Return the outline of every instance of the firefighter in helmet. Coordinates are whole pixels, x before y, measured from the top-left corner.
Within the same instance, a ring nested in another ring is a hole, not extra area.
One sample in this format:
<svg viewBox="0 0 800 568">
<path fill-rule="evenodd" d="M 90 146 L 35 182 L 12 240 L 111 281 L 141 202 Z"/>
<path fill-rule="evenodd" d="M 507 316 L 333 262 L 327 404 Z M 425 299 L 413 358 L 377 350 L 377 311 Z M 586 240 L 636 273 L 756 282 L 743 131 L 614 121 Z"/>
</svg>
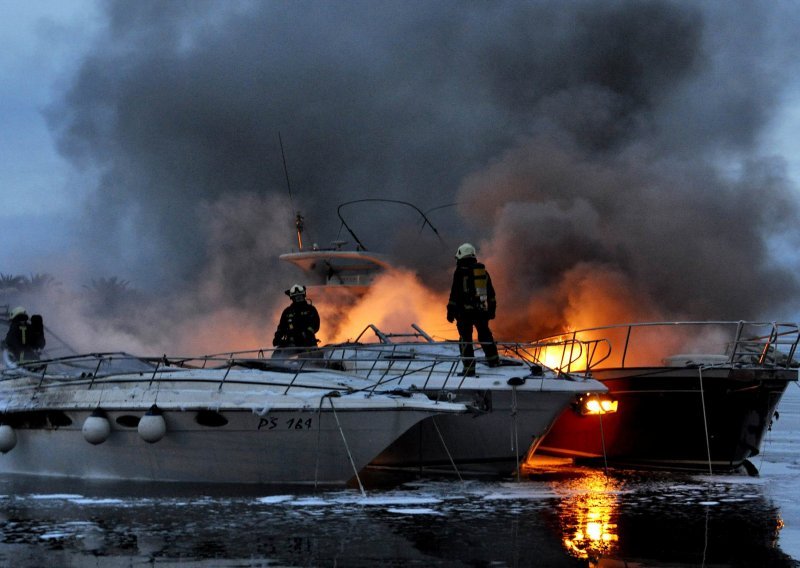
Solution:
<svg viewBox="0 0 800 568">
<path fill-rule="evenodd" d="M 320 318 L 316 309 L 306 297 L 306 287 L 296 283 L 284 292 L 291 298 L 291 303 L 282 313 L 273 341 L 273 345 L 281 350 L 301 351 L 310 348 L 316 348 L 318 341 L 315 334 L 320 330 Z"/>
<path fill-rule="evenodd" d="M 473 342 L 473 326 L 477 332 L 478 340 L 482 346 L 486 364 L 491 367 L 499 366 L 498 350 L 489 326 L 489 320 L 494 319 L 496 310 L 496 299 L 490 276 L 483 264 L 477 261 L 475 246 L 465 242 L 458 249 L 455 256 L 456 262 L 451 291 L 447 308 L 447 320 L 451 323 L 455 320 L 459 336 L 459 342 L 463 367 L 462 376 L 475 376 L 475 362 Z"/>
<path fill-rule="evenodd" d="M 7 350 L 12 359 L 18 363 L 22 363 L 39 360 L 40 351 L 45 345 L 45 340 L 43 324 L 41 316 L 35 314 L 29 318 L 26 308 L 19 306 L 9 312 L 9 328 L 5 338 L 2 343 L 2 347 Z"/>
</svg>

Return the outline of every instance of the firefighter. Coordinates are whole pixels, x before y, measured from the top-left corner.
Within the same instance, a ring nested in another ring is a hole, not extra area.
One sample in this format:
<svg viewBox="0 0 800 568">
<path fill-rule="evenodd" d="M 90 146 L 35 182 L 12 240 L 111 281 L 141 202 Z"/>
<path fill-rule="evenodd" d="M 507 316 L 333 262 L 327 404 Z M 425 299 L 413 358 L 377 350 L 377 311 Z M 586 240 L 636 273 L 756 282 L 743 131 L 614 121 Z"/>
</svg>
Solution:
<svg viewBox="0 0 800 568">
<path fill-rule="evenodd" d="M 279 349 L 272 355 L 284 356 L 291 352 L 305 351 L 309 348 L 316 348 L 318 341 L 315 334 L 320 329 L 320 319 L 317 310 L 306 298 L 306 286 L 295 284 L 284 292 L 291 298 L 291 303 L 282 313 L 272 344 Z"/>
<path fill-rule="evenodd" d="M 19 306 L 10 311 L 9 317 L 9 328 L 2 345 L 8 352 L 14 361 L 21 363 L 38 360 L 40 351 L 45 345 L 45 340 L 42 319 L 40 315 L 33 315 L 30 320 L 25 307 Z"/>
<path fill-rule="evenodd" d="M 459 344 L 463 367 L 462 376 L 475 376 L 475 362 L 473 342 L 473 326 L 477 332 L 478 340 L 481 344 L 484 352 L 486 364 L 491 367 L 499 366 L 498 350 L 489 326 L 489 320 L 494 319 L 496 310 L 496 299 L 490 276 L 484 265 L 477 261 L 475 246 L 465 242 L 458 249 L 455 256 L 456 264 L 451 291 L 447 308 L 447 320 L 451 323 L 455 320 L 459 336 Z"/>
</svg>

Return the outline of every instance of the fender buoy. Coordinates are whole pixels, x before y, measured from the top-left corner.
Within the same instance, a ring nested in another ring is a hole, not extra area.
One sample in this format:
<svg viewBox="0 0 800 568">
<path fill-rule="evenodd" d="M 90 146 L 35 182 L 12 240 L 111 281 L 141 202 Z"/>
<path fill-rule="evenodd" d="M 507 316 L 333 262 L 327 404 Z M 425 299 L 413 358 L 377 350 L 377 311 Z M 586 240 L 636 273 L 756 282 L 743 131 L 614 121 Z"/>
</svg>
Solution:
<svg viewBox="0 0 800 568">
<path fill-rule="evenodd" d="M 4 365 L 6 369 L 18 369 L 17 362 L 13 358 L 7 349 L 2 349 L 2 360 Z"/>
<path fill-rule="evenodd" d="M 100 444 L 106 441 L 110 435 L 111 431 L 111 426 L 104 412 L 99 409 L 95 409 L 90 416 L 87 417 L 82 426 L 82 433 L 87 442 L 94 445 Z"/>
<path fill-rule="evenodd" d="M 0 426 L 0 452 L 4 454 L 13 449 L 17 442 L 16 434 L 13 428 L 5 423 Z"/>
<path fill-rule="evenodd" d="M 138 433 L 143 440 L 149 443 L 155 443 L 162 439 L 166 433 L 166 423 L 161 410 L 154 404 L 141 419 L 137 427 Z"/>
</svg>

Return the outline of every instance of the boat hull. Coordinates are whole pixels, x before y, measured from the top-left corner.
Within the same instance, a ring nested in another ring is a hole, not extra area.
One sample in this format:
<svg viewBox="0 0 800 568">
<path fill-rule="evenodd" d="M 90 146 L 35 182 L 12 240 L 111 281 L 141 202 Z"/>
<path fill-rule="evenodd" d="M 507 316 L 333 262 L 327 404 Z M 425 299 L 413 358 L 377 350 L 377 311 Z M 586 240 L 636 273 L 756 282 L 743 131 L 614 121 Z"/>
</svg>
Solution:
<svg viewBox="0 0 800 568">
<path fill-rule="evenodd" d="M 606 460 L 610 463 L 624 466 L 723 471 L 732 471 L 742 466 L 747 459 L 757 455 L 781 397 L 789 383 L 797 380 L 797 369 L 741 368 L 727 366 L 708 368 L 655 367 L 595 370 L 591 376 L 609 388 L 609 396 L 619 401 L 619 412 L 602 415 L 580 415 L 574 408 L 564 411 L 539 447 L 539 453 L 588 460 Z"/>
<path fill-rule="evenodd" d="M 427 468 L 455 468 L 468 472 L 504 475 L 513 473 L 528 451 L 534 451 L 561 413 L 577 397 L 574 391 L 553 391 L 530 390 L 513 392 L 509 390 L 458 392 L 460 397 L 471 397 L 479 410 L 470 414 L 437 416 L 419 422 L 381 453 L 370 465 L 384 467 Z"/>
<path fill-rule="evenodd" d="M 335 414 L 329 410 L 275 410 L 259 415 L 250 410 L 234 409 L 215 412 L 227 422 L 223 425 L 198 424 L 199 411 L 174 409 L 163 413 L 167 433 L 155 443 L 146 442 L 139 434 L 136 423 L 145 412 L 126 409 L 105 411 L 111 430 L 107 440 L 95 445 L 88 443 L 82 432 L 82 426 L 91 413 L 87 410 L 61 410 L 6 412 L 3 417 L 5 424 L 11 425 L 16 436 L 16 445 L 0 457 L 0 472 L 91 479 L 142 480 L 185 482 L 278 484 L 344 484 L 401 433 L 431 413 L 409 408 L 395 411 L 339 410 Z"/>
<path fill-rule="evenodd" d="M 325 347 L 325 357 L 347 371 L 386 387 L 396 387 L 426 394 L 432 401 L 445 399 L 467 405 L 473 412 L 460 415 L 438 416 L 420 423 L 402 436 L 371 463 L 374 467 L 456 469 L 460 471 L 501 475 L 513 474 L 526 454 L 536 448 L 565 407 L 586 393 L 605 393 L 607 389 L 597 381 L 555 372 L 523 361 L 506 344 L 500 366 L 491 367 L 482 359 L 477 359 L 475 376 L 458 375 L 458 370 L 462 365 L 458 343 L 437 341 L 391 343 L 389 334 L 378 333 L 385 342 L 377 344 L 345 344 Z"/>
</svg>

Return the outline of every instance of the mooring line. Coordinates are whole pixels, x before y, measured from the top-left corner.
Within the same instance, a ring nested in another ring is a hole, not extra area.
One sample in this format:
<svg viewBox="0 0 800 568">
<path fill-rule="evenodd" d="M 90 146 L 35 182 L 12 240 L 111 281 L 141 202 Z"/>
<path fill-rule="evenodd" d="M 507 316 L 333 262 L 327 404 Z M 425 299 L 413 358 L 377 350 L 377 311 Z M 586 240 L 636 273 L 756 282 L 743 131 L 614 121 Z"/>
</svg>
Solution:
<svg viewBox="0 0 800 568">
<path fill-rule="evenodd" d="M 521 481 L 518 432 L 517 413 L 518 409 L 517 404 L 517 389 L 516 385 L 512 385 L 512 425 L 514 440 L 513 439 L 514 446 L 513 450 L 514 450 L 516 465 L 517 482 Z"/>
<path fill-rule="evenodd" d="M 463 479 L 454 461 L 441 432 L 436 421 L 435 417 L 430 417 L 433 423 L 443 447 L 449 459 L 451 464 L 459 479 L 459 480 L 463 482 Z"/>
<path fill-rule="evenodd" d="M 366 493 L 363 485 L 359 476 L 358 471 L 355 465 L 353 457 L 348 444 L 344 433 L 340 423 L 331 397 L 327 396 L 329 401 L 338 427 L 347 452 L 351 465 L 353 469 L 361 492 L 363 497 L 366 497 Z"/>
<path fill-rule="evenodd" d="M 603 421 L 602 417 L 604 412 L 602 410 L 602 405 L 600 405 L 601 411 L 598 415 L 601 437 L 601 443 L 604 461 L 604 471 L 607 482 L 609 477 L 608 461 L 604 433 Z M 599 396 L 597 396 L 599 403 L 600 399 Z"/>
<path fill-rule="evenodd" d="M 709 475 L 713 474 L 711 457 L 709 436 L 708 429 L 706 411 L 706 407 L 704 398 L 704 394 L 702 370 L 702 366 L 699 366 L 698 369 L 700 385 L 700 390 L 704 424 L 706 446 L 708 459 Z"/>
<path fill-rule="evenodd" d="M 314 483 L 315 492 L 318 485 L 318 472 L 320 455 L 321 433 L 321 412 L 323 401 L 325 397 L 323 395 L 320 399 L 318 408 L 317 431 L 316 458 L 315 462 Z"/>
</svg>

